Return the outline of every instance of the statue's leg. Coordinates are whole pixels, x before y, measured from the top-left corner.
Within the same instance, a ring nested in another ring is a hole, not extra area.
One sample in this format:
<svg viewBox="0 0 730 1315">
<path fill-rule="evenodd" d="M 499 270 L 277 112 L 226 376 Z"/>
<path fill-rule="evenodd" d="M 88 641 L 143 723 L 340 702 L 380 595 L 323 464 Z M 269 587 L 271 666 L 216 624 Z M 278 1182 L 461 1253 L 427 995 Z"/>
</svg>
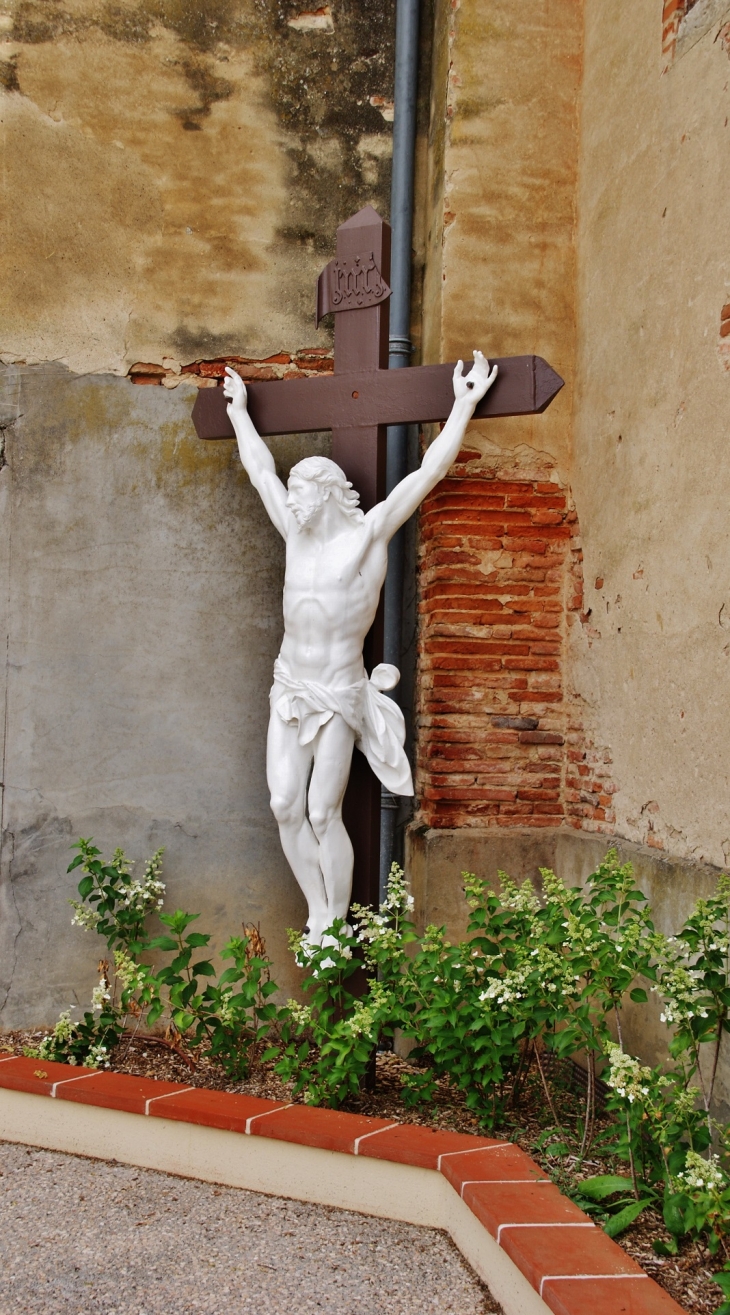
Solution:
<svg viewBox="0 0 730 1315">
<path fill-rule="evenodd" d="M 319 858 L 319 847 L 306 813 L 306 793 L 313 752 L 311 745 L 299 745 L 297 727 L 285 724 L 272 708 L 267 741 L 267 779 L 271 797 L 271 807 L 279 827 L 282 848 L 308 904 L 308 923 L 312 940 L 328 923 L 327 899 Z"/>
<path fill-rule="evenodd" d="M 320 729 L 315 743 L 314 766 L 309 790 L 308 805 L 309 817 L 313 831 L 319 843 L 319 860 L 328 899 L 328 926 L 338 917 L 346 921 L 351 895 L 353 871 L 353 848 L 342 819 L 342 804 L 350 773 L 355 733 L 338 713 Z"/>
</svg>

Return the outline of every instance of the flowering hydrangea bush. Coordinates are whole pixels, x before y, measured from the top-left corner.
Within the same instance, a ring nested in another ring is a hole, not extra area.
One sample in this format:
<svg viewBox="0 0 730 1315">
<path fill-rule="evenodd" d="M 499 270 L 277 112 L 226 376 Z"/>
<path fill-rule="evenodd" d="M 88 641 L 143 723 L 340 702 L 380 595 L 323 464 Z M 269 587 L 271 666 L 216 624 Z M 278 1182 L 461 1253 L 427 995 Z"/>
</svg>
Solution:
<svg viewBox="0 0 730 1315">
<path fill-rule="evenodd" d="M 308 968 L 303 987 L 311 998 L 305 1007 L 290 999 L 287 1016 L 281 1025 L 281 1045 L 275 1070 L 286 1080 L 292 1082 L 295 1095 L 302 1094 L 307 1103 L 338 1108 L 349 1096 L 356 1095 L 371 1069 L 377 1047 L 387 1037 L 392 1037 L 398 1018 L 398 1002 L 391 985 L 373 975 L 364 994 L 356 996 L 349 985 L 354 974 L 362 969 L 362 960 L 353 953 L 363 946 L 365 960 L 372 970 L 378 950 L 380 933 L 373 935 L 373 928 L 380 927 L 387 934 L 386 923 L 375 922 L 382 915 L 360 909 L 363 942 L 342 920 L 336 920 L 320 948 L 309 947 L 303 957 L 301 934 L 290 932 L 290 943 L 298 959 Z M 393 945 L 395 961 L 402 953 L 398 946 Z M 384 916 L 386 920 L 394 914 L 391 908 Z"/>
<path fill-rule="evenodd" d="M 164 1015 L 177 1048 L 204 1044 L 230 1077 L 244 1077 L 251 1062 L 258 1059 L 281 1012 L 270 998 L 277 990 L 258 928 L 247 927 L 244 936 L 230 939 L 220 957 L 233 963 L 218 974 L 212 960 L 195 954 L 210 943 L 210 935 L 186 929 L 199 915 L 184 912 L 162 913 L 165 886 L 161 879 L 163 850 L 156 851 L 145 866 L 142 881 L 132 880 L 131 864 L 122 850 L 117 848 L 108 864 L 91 840 L 81 839 L 69 871 L 82 867 L 78 901 L 70 901 L 74 911 L 73 924 L 104 936 L 113 959 L 99 962 L 100 981 L 92 990 L 90 1008 L 79 1021 L 71 1018 L 72 1008 L 63 1012 L 51 1034 L 38 1047 L 25 1052 L 43 1058 L 98 1067 L 110 1067 L 110 1055 L 131 1023 L 134 1037 L 144 1020 L 152 1028 Z M 158 968 L 140 959 L 154 950 L 174 957 Z M 167 931 L 150 938 L 146 923 L 154 913 Z"/>
<path fill-rule="evenodd" d="M 69 867 L 69 872 L 80 867 L 83 873 L 79 886 L 80 901 L 70 901 L 74 911 L 73 923 L 97 932 L 106 938 L 110 950 L 117 942 L 130 948 L 141 946 L 145 933 L 145 922 L 149 912 L 163 908 L 165 885 L 160 881 L 163 849 L 156 851 L 146 864 L 142 881 L 134 881 L 131 874 L 132 865 L 121 848 L 116 849 L 109 863 L 104 863 L 100 851 L 91 841 L 81 838 L 75 847 L 80 851 Z"/>
<path fill-rule="evenodd" d="M 291 948 L 305 971 L 306 1003 L 275 1004 L 277 989 L 258 929 L 250 927 L 223 947 L 221 972 L 209 953 L 210 935 L 195 930 L 196 914 L 163 912 L 162 850 L 153 854 L 138 882 L 122 849 L 106 862 L 91 840 L 80 840 L 70 870 L 82 868 L 73 922 L 106 938 L 110 958 L 101 960 L 89 1007 L 79 1019 L 69 1007 L 33 1055 L 106 1067 L 120 1038 L 166 1019 L 169 1033 L 183 1049 L 199 1047 L 218 1060 L 229 1077 L 242 1078 L 253 1062 L 274 1061 L 277 1072 L 309 1103 L 341 1106 L 374 1078 L 374 1053 L 399 1033 L 412 1042 L 414 1066 L 402 1086 L 405 1103 L 429 1102 L 440 1079 L 458 1090 L 485 1129 L 501 1123 L 507 1099 L 516 1107 L 530 1071 L 542 1085 L 554 1133 L 561 1134 L 560 1098 L 551 1077 L 551 1059 L 580 1058 L 587 1068 L 585 1106 L 578 1133 L 583 1154 L 593 1141 L 598 1072 L 605 1085 L 610 1123 L 595 1149 L 629 1165 L 629 1178 L 610 1173 L 580 1182 L 577 1198 L 615 1236 L 649 1204 L 661 1203 L 673 1243 L 656 1243 L 658 1251 L 676 1251 L 683 1236 L 704 1237 L 711 1250 L 730 1256 L 730 1179 L 726 1172 L 729 1135 L 712 1121 L 714 1092 L 723 1039 L 730 1028 L 730 878 L 722 877 L 712 898 L 699 900 L 683 927 L 671 939 L 656 932 L 632 871 L 612 850 L 581 887 L 569 888 L 550 869 L 542 869 L 540 892 L 501 873 L 497 890 L 472 874 L 462 874 L 469 916 L 466 938 L 452 945 L 443 927 L 429 926 L 419 937 L 412 921 L 413 901 L 402 869 L 393 864 L 385 900 L 378 910 L 352 906 L 352 927 L 336 921 L 321 948 L 303 947 L 301 934 L 290 933 Z M 624 1005 L 647 1003 L 647 987 L 659 995 L 667 1034 L 666 1062 L 650 1068 L 625 1050 L 623 1035 Z M 147 930 L 151 916 L 163 927 L 157 936 Z"/>
</svg>

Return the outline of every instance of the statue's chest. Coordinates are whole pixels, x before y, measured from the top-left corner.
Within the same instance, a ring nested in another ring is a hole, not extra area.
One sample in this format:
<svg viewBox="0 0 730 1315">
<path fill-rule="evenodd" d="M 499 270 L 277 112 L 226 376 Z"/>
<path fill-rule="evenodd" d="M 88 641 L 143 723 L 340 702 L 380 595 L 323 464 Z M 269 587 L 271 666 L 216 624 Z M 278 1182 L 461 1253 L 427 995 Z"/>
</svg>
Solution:
<svg viewBox="0 0 730 1315">
<path fill-rule="evenodd" d="M 361 553 L 354 553 L 342 545 L 339 550 L 335 547 L 324 553 L 306 549 L 288 554 L 285 581 L 285 591 L 291 600 L 315 599 L 328 610 L 332 607 L 341 607 L 367 595 L 369 587 L 369 574 Z"/>
</svg>

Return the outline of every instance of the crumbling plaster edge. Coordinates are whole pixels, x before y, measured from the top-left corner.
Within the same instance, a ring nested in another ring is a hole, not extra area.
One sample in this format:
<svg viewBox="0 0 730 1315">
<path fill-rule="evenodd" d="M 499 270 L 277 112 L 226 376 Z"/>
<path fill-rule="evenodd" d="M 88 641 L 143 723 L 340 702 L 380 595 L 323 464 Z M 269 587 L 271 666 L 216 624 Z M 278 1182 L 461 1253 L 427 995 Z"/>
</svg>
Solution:
<svg viewBox="0 0 730 1315">
<path fill-rule="evenodd" d="M 7 1089 L 0 1089 L 0 1140 L 88 1157 L 110 1160 L 180 1176 L 444 1230 L 508 1315 L 543 1315 L 549 1308 L 439 1171 L 257 1137 L 242 1137 L 239 1133 L 156 1117 L 152 1120 L 122 1111 L 74 1103 Z"/>
</svg>

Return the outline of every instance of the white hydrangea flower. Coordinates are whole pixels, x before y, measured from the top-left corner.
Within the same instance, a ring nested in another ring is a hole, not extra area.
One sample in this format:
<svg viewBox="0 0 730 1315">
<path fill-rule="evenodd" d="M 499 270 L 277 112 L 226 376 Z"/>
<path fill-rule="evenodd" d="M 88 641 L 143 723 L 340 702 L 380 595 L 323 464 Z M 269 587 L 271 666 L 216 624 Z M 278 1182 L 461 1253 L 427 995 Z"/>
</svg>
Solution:
<svg viewBox="0 0 730 1315">
<path fill-rule="evenodd" d="M 91 1005 L 94 1012 L 101 1012 L 106 1002 L 110 1001 L 111 997 L 105 977 L 101 977 L 98 985 L 92 990 Z"/>
<path fill-rule="evenodd" d="M 69 900 L 69 904 L 74 908 L 74 915 L 72 919 L 72 925 L 76 925 L 88 930 L 95 931 L 101 919 L 101 914 L 96 910 L 89 908 L 79 901 Z"/>
<path fill-rule="evenodd" d="M 109 1051 L 107 1047 L 101 1043 L 97 1043 L 95 1046 L 91 1047 L 88 1053 L 86 1061 L 87 1066 L 98 1068 L 101 1067 L 110 1067 L 109 1056 Z"/>
<path fill-rule="evenodd" d="M 709 1191 L 722 1191 L 727 1184 L 727 1179 L 722 1169 L 717 1155 L 711 1154 L 707 1160 L 697 1153 L 691 1150 L 686 1155 L 685 1170 L 676 1176 L 683 1186 L 694 1190 Z"/>
<path fill-rule="evenodd" d="M 619 1045 L 610 1042 L 607 1049 L 610 1066 L 608 1075 L 605 1079 L 608 1086 L 615 1090 L 620 1097 L 628 1100 L 630 1104 L 648 1095 L 650 1090 L 646 1084 L 651 1078 L 651 1069 L 641 1065 L 639 1061 L 623 1051 Z"/>
</svg>

